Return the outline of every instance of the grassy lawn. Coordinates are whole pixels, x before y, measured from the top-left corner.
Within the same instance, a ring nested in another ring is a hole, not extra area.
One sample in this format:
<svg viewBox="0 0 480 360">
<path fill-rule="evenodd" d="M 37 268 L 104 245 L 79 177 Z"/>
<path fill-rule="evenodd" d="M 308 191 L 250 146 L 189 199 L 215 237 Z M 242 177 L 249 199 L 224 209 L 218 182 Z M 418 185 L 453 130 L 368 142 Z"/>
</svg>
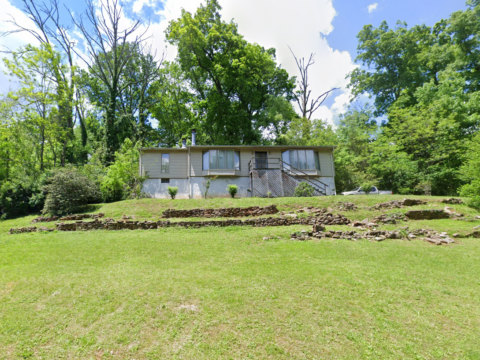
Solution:
<svg viewBox="0 0 480 360">
<path fill-rule="evenodd" d="M 434 246 L 422 241 L 389 240 L 384 242 L 329 240 L 298 242 L 289 240 L 289 233 L 306 228 L 301 226 L 266 228 L 239 227 L 192 229 L 169 229 L 141 231 L 5 234 L 10 227 L 29 225 L 34 216 L 0 222 L 0 359 L 30 358 L 133 359 L 177 358 L 182 359 L 258 359 L 269 358 L 322 359 L 480 359 L 480 239 L 464 239 L 451 246 Z M 97 206 L 96 211 L 104 211 L 109 218 L 132 214 L 137 219 L 158 219 L 165 208 L 221 207 L 277 204 L 282 211 L 305 206 L 333 207 L 338 201 L 353 201 L 360 206 L 370 206 L 393 197 L 363 197 L 332 197 L 317 199 L 176 200 L 172 201 L 146 199 Z M 426 227 L 449 232 L 467 232 L 480 223 L 449 220 L 406 222 L 411 228 Z M 361 219 L 381 214 L 361 209 L 356 212 L 341 212 L 352 219 Z M 439 198 L 430 198 L 426 208 L 443 208 Z M 461 205 L 451 207 L 467 214 L 479 214 Z M 262 238 L 271 234 L 282 238 L 266 241 Z M 341 230 L 348 227 L 327 227 Z"/>
</svg>

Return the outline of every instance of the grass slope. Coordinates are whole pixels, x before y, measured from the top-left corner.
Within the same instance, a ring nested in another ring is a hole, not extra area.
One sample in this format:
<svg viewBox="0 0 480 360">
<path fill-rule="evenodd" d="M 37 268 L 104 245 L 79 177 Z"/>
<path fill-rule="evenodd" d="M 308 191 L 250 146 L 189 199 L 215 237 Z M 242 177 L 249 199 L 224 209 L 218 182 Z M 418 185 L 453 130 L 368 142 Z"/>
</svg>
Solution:
<svg viewBox="0 0 480 360">
<path fill-rule="evenodd" d="M 289 240 L 289 233 L 304 227 L 253 228 L 241 227 L 141 231 L 5 234 L 9 227 L 28 225 L 33 217 L 0 222 L 0 359 L 24 358 L 141 359 L 175 358 L 182 359 L 248 358 L 345 359 L 422 359 L 445 358 L 480 359 L 480 279 L 480 240 L 464 239 L 454 246 L 433 246 L 421 241 L 349 242 L 344 240 L 295 242 Z M 157 218 L 166 207 L 186 208 L 202 206 L 213 207 L 263 205 L 275 203 L 283 210 L 309 205 L 332 206 L 341 199 L 365 206 L 392 199 L 373 197 L 345 198 L 329 197 L 320 199 L 260 199 L 185 201 L 139 200 L 98 206 L 97 210 L 117 218 L 124 214 L 140 219 Z M 452 232 L 469 230 L 480 223 L 449 220 L 408 222 L 409 227 L 427 227 Z M 345 214 L 351 218 L 373 217 L 376 213 L 363 209 Z M 264 241 L 263 236 L 278 235 L 283 239 Z M 441 208 L 438 198 L 431 198 L 432 208 Z M 465 213 L 475 213 L 463 206 L 452 206 Z"/>
</svg>

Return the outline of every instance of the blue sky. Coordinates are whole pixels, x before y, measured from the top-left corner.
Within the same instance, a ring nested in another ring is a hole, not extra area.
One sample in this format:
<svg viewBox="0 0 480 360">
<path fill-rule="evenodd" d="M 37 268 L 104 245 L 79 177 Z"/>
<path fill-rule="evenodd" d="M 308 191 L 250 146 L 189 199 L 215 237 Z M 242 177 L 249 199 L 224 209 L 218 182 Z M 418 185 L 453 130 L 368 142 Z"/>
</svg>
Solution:
<svg viewBox="0 0 480 360">
<path fill-rule="evenodd" d="M 356 36 L 364 25 L 371 24 L 376 27 L 385 19 L 392 28 L 398 20 L 406 21 L 409 26 L 425 23 L 430 26 L 454 12 L 466 8 L 464 0 L 295 0 L 275 0 L 219 0 L 223 8 L 222 15 L 226 21 L 232 19 L 239 24 L 239 31 L 248 41 L 257 43 L 268 48 L 273 47 L 277 49 L 277 61 L 292 75 L 298 75 L 295 63 L 289 49 L 289 45 L 298 57 L 308 57 L 313 51 L 316 62 L 310 72 L 311 86 L 314 94 L 319 94 L 334 87 L 342 88 L 333 94 L 317 112 L 314 116 L 334 123 L 349 104 L 346 75 L 357 66 L 354 62 L 357 44 Z M 193 13 L 202 0 L 124 0 L 126 23 L 133 18 L 150 19 L 151 46 L 159 53 L 167 49 L 166 57 L 170 60 L 176 56 L 176 49 L 165 45 L 164 31 L 169 21 L 180 17 L 181 7 Z M 21 0 L 0 0 L 0 32 L 8 30 L 10 26 L 4 21 L 10 13 L 21 23 L 28 27 L 28 19 L 20 12 Z M 0 38 L 0 46 L 7 46 L 13 48 L 31 41 L 25 34 L 16 34 L 7 38 Z M 63 3 L 76 13 L 83 12 L 84 0 L 67 0 Z M 9 83 L 5 75 L 0 74 L 0 93 L 4 93 L 16 85 Z M 66 23 L 70 23 L 69 17 L 65 11 L 63 17 Z M 81 45 L 83 40 L 72 32 Z"/>
</svg>

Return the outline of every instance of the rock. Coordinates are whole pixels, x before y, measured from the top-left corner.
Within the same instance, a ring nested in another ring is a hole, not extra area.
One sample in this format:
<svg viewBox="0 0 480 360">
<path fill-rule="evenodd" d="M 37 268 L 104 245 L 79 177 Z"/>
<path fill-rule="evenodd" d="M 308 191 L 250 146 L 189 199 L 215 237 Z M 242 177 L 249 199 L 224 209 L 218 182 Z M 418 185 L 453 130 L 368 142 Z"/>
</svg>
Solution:
<svg viewBox="0 0 480 360">
<path fill-rule="evenodd" d="M 404 215 L 408 218 L 412 220 L 425 220 L 444 219 L 449 218 L 449 214 L 442 210 L 410 210 Z"/>
<path fill-rule="evenodd" d="M 432 243 L 436 245 L 441 245 L 441 241 L 439 239 L 431 238 L 425 238 L 426 241 Z"/>
<path fill-rule="evenodd" d="M 268 206 L 264 207 L 260 207 L 256 206 L 244 208 L 229 208 L 207 209 L 202 209 L 198 208 L 196 209 L 184 210 L 168 209 L 163 212 L 162 217 L 165 218 L 179 218 L 202 217 L 210 218 L 213 217 L 246 217 L 253 216 L 270 215 L 275 214 L 279 212 L 275 204 Z"/>
<path fill-rule="evenodd" d="M 406 198 L 402 200 L 401 203 L 404 206 L 414 206 L 427 204 L 427 202 L 419 199 L 408 199 Z"/>
<path fill-rule="evenodd" d="M 413 234 L 408 234 L 408 238 L 410 239 L 414 239 L 417 237 Z"/>
<path fill-rule="evenodd" d="M 313 232 L 323 232 L 325 230 L 325 226 L 324 226 L 321 224 L 314 224 L 313 227 Z"/>
<path fill-rule="evenodd" d="M 284 216 L 289 217 L 295 219 L 299 216 L 296 214 L 287 214 Z"/>
<path fill-rule="evenodd" d="M 457 205 L 463 204 L 463 201 L 460 199 L 454 198 L 450 198 L 448 199 L 444 199 L 443 198 L 442 203 L 449 204 L 459 204 Z"/>
<path fill-rule="evenodd" d="M 269 240 L 272 238 L 268 237 L 263 237 L 263 240 Z"/>
</svg>

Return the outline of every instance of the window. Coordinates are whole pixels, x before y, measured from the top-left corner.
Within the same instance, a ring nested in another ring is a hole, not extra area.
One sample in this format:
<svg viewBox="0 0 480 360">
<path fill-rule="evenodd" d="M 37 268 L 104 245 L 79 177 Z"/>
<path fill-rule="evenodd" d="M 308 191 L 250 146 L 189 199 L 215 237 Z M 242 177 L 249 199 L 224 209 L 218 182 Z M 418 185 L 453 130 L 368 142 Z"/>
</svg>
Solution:
<svg viewBox="0 0 480 360">
<path fill-rule="evenodd" d="M 162 178 L 161 181 L 162 184 L 168 184 L 170 183 L 170 179 L 166 178 Z"/>
<path fill-rule="evenodd" d="M 166 153 L 162 154 L 161 163 L 161 173 L 169 173 L 169 154 L 164 154 Z"/>
<path fill-rule="evenodd" d="M 224 170 L 222 169 L 231 170 L 240 170 L 240 154 L 238 151 L 230 150 L 211 150 L 203 153 L 203 170 Z"/>
<path fill-rule="evenodd" d="M 282 159 L 286 168 L 290 168 L 290 167 L 302 170 L 320 170 L 320 165 L 318 152 L 311 150 L 289 150 L 282 153 Z"/>
</svg>

